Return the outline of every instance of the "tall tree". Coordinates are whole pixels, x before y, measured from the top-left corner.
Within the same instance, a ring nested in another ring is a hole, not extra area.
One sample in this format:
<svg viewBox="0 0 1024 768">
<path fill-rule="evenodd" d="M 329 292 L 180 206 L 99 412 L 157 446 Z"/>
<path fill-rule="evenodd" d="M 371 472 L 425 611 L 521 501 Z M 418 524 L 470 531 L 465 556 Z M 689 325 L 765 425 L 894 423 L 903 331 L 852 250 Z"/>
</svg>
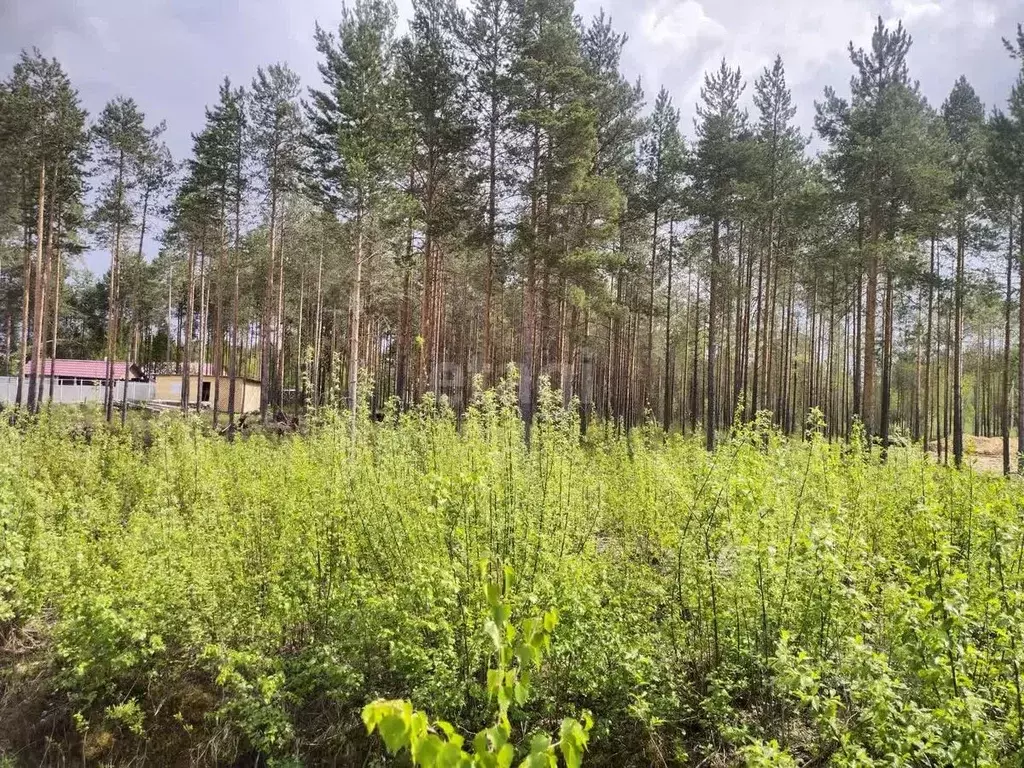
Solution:
<svg viewBox="0 0 1024 768">
<path fill-rule="evenodd" d="M 458 52 L 456 29 L 464 26 L 465 20 L 452 0 L 416 0 L 409 34 L 399 45 L 400 75 L 413 151 L 411 160 L 415 221 L 422 233 L 423 277 L 420 324 L 421 353 L 417 388 L 439 393 L 442 357 L 443 321 L 442 281 L 445 251 L 450 248 L 452 238 L 464 228 L 472 198 L 466 175 L 471 161 L 468 154 L 474 139 L 473 125 L 468 108 L 467 76 Z"/>
<path fill-rule="evenodd" d="M 564 285 L 558 268 L 569 266 L 569 254 L 579 253 L 580 237 L 585 237 L 597 208 L 588 209 L 586 217 L 572 220 L 573 214 L 583 212 L 575 206 L 581 197 L 596 190 L 589 183 L 595 181 L 591 166 L 596 138 L 594 114 L 588 103 L 590 81 L 580 49 L 580 31 L 574 22 L 570 0 L 526 0 L 520 21 L 521 56 L 516 63 L 515 76 L 520 79 L 515 112 L 523 140 L 515 155 L 522 168 L 519 191 L 522 211 L 517 228 L 516 247 L 521 256 L 519 272 L 522 283 L 522 308 L 519 405 L 528 436 L 533 419 L 542 355 L 557 353 L 550 341 L 557 334 L 542 334 L 551 317 L 550 292 Z M 549 340 L 549 347 L 542 351 L 542 340 Z"/>
<path fill-rule="evenodd" d="M 269 405 L 273 403 L 279 410 L 282 406 L 284 366 L 283 353 L 283 308 L 285 255 L 281 248 L 280 221 L 285 193 L 296 190 L 301 160 L 303 121 L 299 105 L 300 83 L 298 76 L 284 65 L 276 64 L 265 69 L 259 68 L 252 83 L 248 107 L 250 126 L 248 141 L 258 165 L 258 187 L 264 199 L 268 247 L 264 297 L 260 336 L 261 418 L 266 419 Z"/>
<path fill-rule="evenodd" d="M 771 68 L 765 68 L 755 83 L 754 103 L 758 111 L 755 146 L 751 166 L 755 207 L 763 233 L 762 257 L 758 269 L 758 288 L 751 401 L 752 412 L 757 413 L 768 394 L 770 383 L 769 356 L 773 339 L 769 337 L 769 328 L 775 327 L 768 319 L 774 319 L 775 303 L 769 300 L 769 287 L 779 271 L 776 243 L 785 240 L 786 215 L 801 184 L 802 151 L 805 142 L 794 122 L 796 109 L 786 82 L 782 58 L 777 56 Z"/>
<path fill-rule="evenodd" d="M 662 88 L 658 93 L 641 146 L 641 160 L 643 171 L 646 202 L 652 218 L 650 265 L 650 293 L 649 308 L 647 380 L 652 382 L 654 373 L 652 364 L 653 346 L 654 302 L 659 253 L 664 247 L 662 229 L 665 222 L 673 223 L 681 200 L 685 156 L 683 140 L 679 130 L 679 112 L 673 105 L 666 89 Z M 669 279 L 666 315 L 665 361 L 662 419 L 665 431 L 669 430 L 672 409 L 671 376 L 671 281 L 672 257 L 671 243 L 667 252 Z"/>
<path fill-rule="evenodd" d="M 318 67 L 324 81 L 323 89 L 311 89 L 308 115 L 311 126 L 311 146 L 321 197 L 331 210 L 346 217 L 351 227 L 354 244 L 352 251 L 353 274 L 350 301 L 348 392 L 353 439 L 357 424 L 362 275 L 364 263 L 368 260 L 367 235 L 372 216 L 383 214 L 392 198 L 401 145 L 396 134 L 397 87 L 394 78 L 394 43 L 395 7 L 389 0 L 358 0 L 353 7 L 345 6 L 336 36 L 316 27 L 317 49 L 323 59 Z"/>
<path fill-rule="evenodd" d="M 23 263 L 17 401 L 33 409 L 38 406 L 45 335 L 47 289 L 63 232 L 68 230 L 67 216 L 80 201 L 82 193 L 82 165 L 86 157 L 84 124 L 87 113 L 80 107 L 77 93 L 59 63 L 34 51 L 22 53 L 5 88 L 6 117 L 2 120 L 6 162 L 10 180 L 4 186 L 17 195 L 22 234 Z M 27 359 L 31 353 L 32 373 L 26 385 Z"/>
<path fill-rule="evenodd" d="M 1018 471 L 1024 469 L 1024 25 L 1018 24 L 1016 38 L 1012 41 L 1004 39 L 1003 43 L 1012 59 L 1020 62 L 1019 72 L 1010 93 L 1005 114 L 997 112 L 993 119 L 992 131 L 994 154 L 993 170 L 1000 176 L 1011 197 L 1015 198 L 1018 206 L 1017 219 L 1020 229 L 1017 240 L 1019 252 L 1018 343 L 1017 395 Z"/>
<path fill-rule="evenodd" d="M 694 207 L 709 229 L 710 259 L 707 278 L 708 288 L 708 321 L 707 330 L 705 442 L 707 450 L 712 451 L 715 447 L 719 404 L 716 382 L 716 356 L 719 350 L 718 323 L 721 317 L 720 292 L 723 276 L 723 266 L 721 256 L 723 223 L 735 210 L 737 187 L 743 171 L 744 159 L 743 135 L 746 130 L 747 113 L 740 106 L 740 98 L 745 87 L 739 68 L 733 69 L 723 60 L 718 69 L 705 75 L 695 123 L 697 140 L 691 165 Z"/>
<path fill-rule="evenodd" d="M 953 371 L 953 449 L 955 466 L 960 467 L 963 461 L 964 441 L 963 408 L 963 373 L 965 269 L 965 259 L 968 251 L 977 240 L 975 219 L 980 214 L 981 198 L 980 184 L 985 150 L 985 113 L 983 104 L 965 77 L 960 77 L 943 106 L 942 115 L 948 134 L 952 175 L 952 229 L 955 239 Z"/>
<path fill-rule="evenodd" d="M 883 444 L 888 439 L 893 330 L 893 301 L 899 251 L 896 238 L 911 233 L 914 210 L 921 207 L 929 185 L 933 183 L 934 148 L 929 143 L 927 107 L 915 83 L 910 80 L 906 59 L 913 41 L 900 22 L 892 29 L 879 18 L 868 50 L 850 45 L 850 57 L 856 71 L 851 81 L 850 100 L 840 99 L 830 87 L 826 89 L 824 101 L 817 105 L 816 128 L 830 146 L 826 162 L 832 176 L 842 184 L 849 199 L 856 205 L 858 217 L 857 239 L 866 274 L 864 286 L 862 348 L 863 362 L 860 413 L 870 436 L 881 432 Z M 876 404 L 877 323 L 880 274 L 884 278 L 881 398 Z"/>
<path fill-rule="evenodd" d="M 486 384 L 494 383 L 494 295 L 498 278 L 506 272 L 507 213 L 504 205 L 515 177 L 508 151 L 516 128 L 513 118 L 515 113 L 513 68 L 519 56 L 518 36 L 520 4 L 514 0 L 475 0 L 462 39 L 470 58 L 470 87 L 467 94 L 476 129 L 475 167 L 480 180 L 481 224 L 474 234 L 486 252 L 481 360 Z"/>
<path fill-rule="evenodd" d="M 145 117 L 134 100 L 126 97 L 117 97 L 106 105 L 93 129 L 96 172 L 103 180 L 97 205 L 93 213 L 93 225 L 111 253 L 107 327 L 107 367 L 105 401 L 106 419 L 112 420 L 114 396 L 114 361 L 116 357 L 119 334 L 120 271 L 121 253 L 127 235 L 136 224 L 138 209 L 139 170 L 151 149 L 154 131 L 146 127 Z"/>
</svg>

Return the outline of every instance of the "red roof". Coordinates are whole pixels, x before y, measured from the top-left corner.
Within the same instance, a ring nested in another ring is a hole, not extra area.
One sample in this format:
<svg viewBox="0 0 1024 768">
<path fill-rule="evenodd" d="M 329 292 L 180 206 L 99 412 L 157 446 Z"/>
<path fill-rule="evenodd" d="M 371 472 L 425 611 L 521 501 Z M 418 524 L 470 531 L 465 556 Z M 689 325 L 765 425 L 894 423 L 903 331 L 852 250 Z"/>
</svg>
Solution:
<svg viewBox="0 0 1024 768">
<path fill-rule="evenodd" d="M 105 380 L 107 376 L 107 361 L 103 360 L 45 359 L 42 366 L 42 376 L 50 376 L 52 372 L 58 377 L 82 379 L 92 379 Z M 113 366 L 113 375 L 116 381 L 125 377 L 125 369 L 128 364 L 124 361 L 114 361 Z M 31 361 L 28 365 L 29 376 L 34 372 L 34 365 Z M 129 379 L 137 378 L 130 370 Z"/>
</svg>

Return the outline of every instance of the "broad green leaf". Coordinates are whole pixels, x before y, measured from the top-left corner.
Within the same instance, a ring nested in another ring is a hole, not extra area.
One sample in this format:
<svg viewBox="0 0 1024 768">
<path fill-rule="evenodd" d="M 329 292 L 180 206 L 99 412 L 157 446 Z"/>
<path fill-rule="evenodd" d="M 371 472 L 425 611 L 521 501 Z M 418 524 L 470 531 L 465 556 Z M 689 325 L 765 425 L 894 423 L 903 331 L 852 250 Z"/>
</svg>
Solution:
<svg viewBox="0 0 1024 768">
<path fill-rule="evenodd" d="M 379 724 L 379 730 L 387 748 L 392 754 L 395 754 L 401 749 L 407 745 L 409 728 L 407 721 L 401 716 L 394 714 L 388 714 L 382 718 Z"/>
<path fill-rule="evenodd" d="M 489 618 L 484 625 L 484 629 L 486 633 L 491 639 L 496 651 L 500 650 L 503 645 L 501 632 L 497 624 Z"/>
<path fill-rule="evenodd" d="M 544 614 L 544 629 L 548 632 L 552 632 L 556 627 L 559 619 L 557 609 L 552 608 Z"/>
</svg>

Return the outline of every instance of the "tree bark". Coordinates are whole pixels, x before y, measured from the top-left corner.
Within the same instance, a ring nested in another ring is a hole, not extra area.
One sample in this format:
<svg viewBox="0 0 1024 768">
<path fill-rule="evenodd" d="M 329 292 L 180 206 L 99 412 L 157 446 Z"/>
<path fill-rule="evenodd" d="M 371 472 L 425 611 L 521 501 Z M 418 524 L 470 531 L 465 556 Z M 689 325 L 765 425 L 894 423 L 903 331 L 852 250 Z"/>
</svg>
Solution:
<svg viewBox="0 0 1024 768">
<path fill-rule="evenodd" d="M 963 358 L 962 354 L 963 336 L 963 294 L 965 243 L 964 223 L 961 218 L 957 226 L 956 261 L 956 269 L 954 285 L 954 327 L 953 350 L 953 446 L 954 464 L 959 469 L 962 465 L 964 445 L 962 380 L 963 372 Z"/>
<path fill-rule="evenodd" d="M 1009 475 L 1011 466 L 1010 459 L 1010 369 L 1011 334 L 1012 288 L 1012 270 L 1014 258 L 1014 234 L 1013 216 L 1011 212 L 1009 226 L 1009 241 L 1006 266 L 1006 280 L 1004 333 L 1002 387 L 1001 421 L 1003 458 L 1003 475 Z"/>
<path fill-rule="evenodd" d="M 123 201 L 123 181 L 126 159 L 123 150 L 119 150 L 118 168 L 115 180 L 117 217 L 115 221 L 114 243 L 112 248 L 108 295 L 107 340 L 107 363 L 105 401 L 106 418 L 108 422 L 112 421 L 113 409 L 114 359 L 116 355 L 119 328 L 118 323 L 120 256 L 122 225 L 120 214 Z"/>
<path fill-rule="evenodd" d="M 671 336 L 672 306 L 673 253 L 674 249 L 674 221 L 670 221 L 669 245 L 667 257 L 667 263 L 668 271 L 667 275 L 665 345 L 665 368 L 663 402 L 663 428 L 667 435 L 670 430 L 673 407 L 673 376 Z"/>
<path fill-rule="evenodd" d="M 717 291 L 720 245 L 719 241 L 720 227 L 720 220 L 716 218 L 712 221 L 711 244 L 711 262 L 709 272 L 708 305 L 707 365 L 705 443 L 706 450 L 713 451 L 715 446 L 717 406 L 716 399 L 716 377 L 715 362 Z"/>
</svg>

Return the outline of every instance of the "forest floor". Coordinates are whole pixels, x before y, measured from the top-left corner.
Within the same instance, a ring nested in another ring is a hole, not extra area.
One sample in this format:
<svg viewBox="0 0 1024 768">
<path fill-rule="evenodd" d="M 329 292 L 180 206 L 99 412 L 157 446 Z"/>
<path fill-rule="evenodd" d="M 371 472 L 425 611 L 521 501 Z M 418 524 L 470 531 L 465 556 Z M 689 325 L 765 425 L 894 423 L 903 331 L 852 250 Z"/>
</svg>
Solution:
<svg viewBox="0 0 1024 768">
<path fill-rule="evenodd" d="M 970 435 L 965 435 L 966 451 L 967 455 L 966 464 L 978 471 L 1001 473 L 1003 465 L 1002 454 L 1002 438 Z M 1015 466 L 1015 453 L 1016 438 L 1013 438 L 1011 444 L 1011 467 Z M 935 443 L 929 443 L 930 454 L 935 452 Z M 940 464 L 942 459 L 936 459 Z M 1011 474 L 1017 474 L 1013 470 Z"/>
</svg>

